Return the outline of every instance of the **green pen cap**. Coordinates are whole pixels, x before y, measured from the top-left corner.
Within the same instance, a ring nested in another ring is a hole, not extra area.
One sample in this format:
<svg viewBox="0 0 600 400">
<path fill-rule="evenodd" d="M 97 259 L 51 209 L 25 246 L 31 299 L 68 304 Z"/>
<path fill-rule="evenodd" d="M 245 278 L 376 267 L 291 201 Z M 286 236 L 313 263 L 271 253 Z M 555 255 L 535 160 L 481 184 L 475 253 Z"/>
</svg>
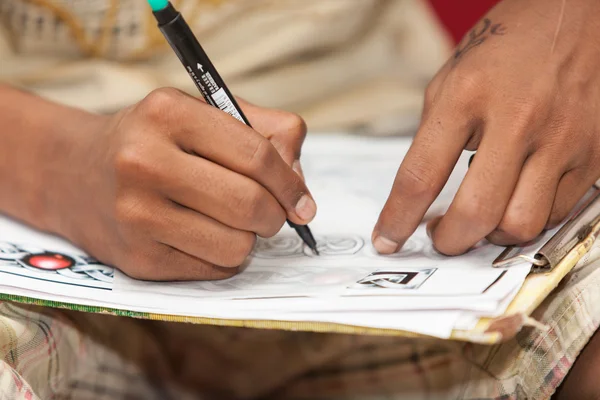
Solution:
<svg viewBox="0 0 600 400">
<path fill-rule="evenodd" d="M 156 12 L 164 9 L 168 6 L 169 2 L 168 0 L 148 0 L 148 2 L 152 9 L 152 11 Z"/>
</svg>

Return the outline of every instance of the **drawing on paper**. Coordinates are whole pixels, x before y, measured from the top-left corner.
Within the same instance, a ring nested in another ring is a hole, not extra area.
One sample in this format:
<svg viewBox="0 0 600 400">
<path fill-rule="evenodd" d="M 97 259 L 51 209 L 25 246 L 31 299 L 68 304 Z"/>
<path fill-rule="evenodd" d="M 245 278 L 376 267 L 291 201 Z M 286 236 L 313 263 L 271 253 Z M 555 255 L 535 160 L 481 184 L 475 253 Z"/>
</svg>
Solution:
<svg viewBox="0 0 600 400">
<path fill-rule="evenodd" d="M 366 256 L 371 258 L 395 260 L 399 259 L 408 260 L 443 259 L 446 258 L 434 249 L 429 239 L 417 236 L 410 238 L 398 253 L 387 255 L 381 255 L 370 245 L 366 245 L 365 239 L 358 235 L 348 235 L 336 234 L 317 236 L 317 248 L 320 255 L 316 256 L 302 241 L 297 235 L 289 234 L 275 236 L 269 239 L 259 238 L 251 256 L 261 259 L 283 259 L 309 257 L 317 259 L 324 259 L 346 257 L 352 257 L 358 255 Z"/>
<path fill-rule="evenodd" d="M 308 247 L 304 245 L 299 236 L 291 235 L 279 235 L 269 239 L 259 238 L 252 254 L 254 257 L 262 259 L 274 259 L 304 257 L 317 257 Z M 326 236 L 317 237 L 317 247 L 321 258 L 327 257 L 352 256 L 360 252 L 364 246 L 364 240 L 359 236 L 326 235 Z"/>
<path fill-rule="evenodd" d="M 265 259 L 275 259 L 284 258 L 301 257 L 304 255 L 303 248 L 303 241 L 296 235 L 279 235 L 269 239 L 259 238 L 252 254 L 255 257 Z"/>
<path fill-rule="evenodd" d="M 2 273 L 34 279 L 78 286 L 105 289 L 111 289 L 114 277 L 114 269 L 99 262 L 92 257 L 61 253 L 33 246 L 19 245 L 6 242 L 0 242 L 0 273 Z"/>
<path fill-rule="evenodd" d="M 364 246 L 364 240 L 359 236 L 348 236 L 328 235 L 326 236 L 316 237 L 318 251 L 320 255 L 316 256 L 306 245 L 304 248 L 304 254 L 310 257 L 317 257 L 321 258 L 326 257 L 347 256 L 351 256 L 359 253 Z"/>
<path fill-rule="evenodd" d="M 361 288 L 378 288 L 389 289 L 412 290 L 417 289 L 422 286 L 425 281 L 438 269 L 436 268 L 427 268 L 415 271 L 405 270 L 379 270 L 374 272 L 359 280 L 356 284 L 351 287 L 352 289 Z"/>
<path fill-rule="evenodd" d="M 337 288 L 346 286 L 351 282 L 355 282 L 358 276 L 355 269 L 351 268 L 337 268 L 333 269 L 328 267 L 314 266 L 300 266 L 302 267 L 272 268 L 263 268 L 247 269 L 240 274 L 228 279 L 220 281 L 212 281 L 198 282 L 197 286 L 203 290 L 217 292 L 235 290 L 251 290 L 255 291 L 268 290 L 279 290 L 284 291 L 301 289 L 304 290 L 315 290 L 324 289 L 330 287 Z"/>
</svg>

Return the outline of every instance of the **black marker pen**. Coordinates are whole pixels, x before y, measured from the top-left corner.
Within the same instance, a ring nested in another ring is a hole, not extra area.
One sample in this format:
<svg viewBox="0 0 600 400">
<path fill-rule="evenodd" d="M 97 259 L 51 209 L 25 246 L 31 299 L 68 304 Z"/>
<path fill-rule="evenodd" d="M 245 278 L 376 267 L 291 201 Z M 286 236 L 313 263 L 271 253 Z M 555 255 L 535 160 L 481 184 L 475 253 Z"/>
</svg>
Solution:
<svg viewBox="0 0 600 400">
<path fill-rule="evenodd" d="M 218 108 L 249 126 L 251 126 L 235 99 L 232 95 L 182 16 L 172 5 L 168 0 L 148 0 L 161 31 L 195 83 L 208 104 Z M 318 256 L 317 244 L 308 226 L 298 225 L 288 220 L 288 224 L 295 229 L 304 242 Z"/>
</svg>

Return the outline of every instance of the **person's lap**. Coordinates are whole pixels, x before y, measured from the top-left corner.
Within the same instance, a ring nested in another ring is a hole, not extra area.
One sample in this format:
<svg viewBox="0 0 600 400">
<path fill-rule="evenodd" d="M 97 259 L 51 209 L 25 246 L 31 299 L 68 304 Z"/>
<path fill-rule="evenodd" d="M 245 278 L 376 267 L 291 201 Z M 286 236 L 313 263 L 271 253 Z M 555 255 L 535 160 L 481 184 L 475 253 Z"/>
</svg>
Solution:
<svg viewBox="0 0 600 400">
<path fill-rule="evenodd" d="M 552 399 L 555 400 L 567 400 L 571 399 L 586 400 L 593 400 L 600 399 L 600 380 L 598 380 L 598 374 L 600 367 L 600 332 L 596 331 L 577 359 L 573 366 Z"/>
</svg>

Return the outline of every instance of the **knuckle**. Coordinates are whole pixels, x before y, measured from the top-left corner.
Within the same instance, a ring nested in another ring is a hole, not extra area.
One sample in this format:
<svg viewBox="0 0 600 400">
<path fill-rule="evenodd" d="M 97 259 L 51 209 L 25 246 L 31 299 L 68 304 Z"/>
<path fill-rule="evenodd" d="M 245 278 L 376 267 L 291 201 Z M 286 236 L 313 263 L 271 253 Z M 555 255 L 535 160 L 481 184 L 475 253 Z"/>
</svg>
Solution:
<svg viewBox="0 0 600 400">
<path fill-rule="evenodd" d="M 146 117 L 153 121 L 162 121 L 168 113 L 177 108 L 172 105 L 180 98 L 181 94 L 177 89 L 171 88 L 161 88 L 153 91 L 144 98 L 139 105 L 139 111 Z"/>
<path fill-rule="evenodd" d="M 226 252 L 226 256 L 222 261 L 222 266 L 234 268 L 239 266 L 244 263 L 244 262 L 251 253 L 256 242 L 256 235 L 249 232 L 240 232 L 239 235 L 235 235 L 232 237 L 232 241 L 229 247 L 230 251 Z"/>
<path fill-rule="evenodd" d="M 249 152 L 248 159 L 246 164 L 249 172 L 253 174 L 260 175 L 264 172 L 269 171 L 275 162 L 276 151 L 270 143 L 265 139 L 255 140 Z"/>
<path fill-rule="evenodd" d="M 245 221 L 248 226 L 253 226 L 258 222 L 259 222 L 263 215 L 268 202 L 267 193 L 264 189 L 257 184 L 250 184 L 242 190 L 238 191 L 236 195 L 231 197 L 233 200 L 232 209 L 237 210 L 240 220 Z"/>
<path fill-rule="evenodd" d="M 507 234 L 517 242 L 522 243 L 528 242 L 536 238 L 540 234 L 543 229 L 543 225 L 541 225 L 536 221 L 526 217 L 520 213 L 511 212 L 509 211 L 504 217 L 497 229 L 502 232 Z"/>
<path fill-rule="evenodd" d="M 114 161 L 115 167 L 117 174 L 127 174 L 131 172 L 136 173 L 146 168 L 147 164 L 146 157 L 142 153 L 142 148 L 134 145 L 127 145 L 117 150 Z"/>
<path fill-rule="evenodd" d="M 128 180 L 127 178 L 133 178 L 137 181 L 144 180 L 155 180 L 160 178 L 163 174 L 160 164 L 153 160 L 157 157 L 152 157 L 148 152 L 143 145 L 135 143 L 130 144 L 126 144 L 117 150 L 114 156 L 114 168 L 117 179 Z"/>
<path fill-rule="evenodd" d="M 283 118 L 281 119 L 283 126 L 287 132 L 299 137 L 304 138 L 307 132 L 307 127 L 306 123 L 303 118 L 299 115 L 294 113 L 285 112 Z"/>
<path fill-rule="evenodd" d="M 263 232 L 261 232 L 261 236 L 266 238 L 270 238 L 276 235 L 281 229 L 285 223 L 286 219 L 286 215 L 284 210 L 280 208 L 278 212 L 272 214 L 273 221 L 269 223 Z"/>
<path fill-rule="evenodd" d="M 482 200 L 475 199 L 469 202 L 461 202 L 455 206 L 455 210 L 458 216 L 462 221 L 475 223 L 484 228 L 491 230 L 497 226 L 501 218 L 498 211 L 494 210 L 492 203 Z"/>
<path fill-rule="evenodd" d="M 412 196 L 419 196 L 423 195 L 428 196 L 433 195 L 436 189 L 435 179 L 431 176 L 431 168 L 426 168 L 423 163 L 413 164 L 414 165 L 406 166 L 408 165 L 402 166 L 399 172 L 396 183 L 397 186 L 402 192 Z"/>
<path fill-rule="evenodd" d="M 457 98 L 466 99 L 479 98 L 485 83 L 485 80 L 481 73 L 471 70 L 466 71 L 459 68 L 450 72 L 449 78 L 449 88 L 451 89 L 450 93 L 456 93 Z"/>
</svg>

